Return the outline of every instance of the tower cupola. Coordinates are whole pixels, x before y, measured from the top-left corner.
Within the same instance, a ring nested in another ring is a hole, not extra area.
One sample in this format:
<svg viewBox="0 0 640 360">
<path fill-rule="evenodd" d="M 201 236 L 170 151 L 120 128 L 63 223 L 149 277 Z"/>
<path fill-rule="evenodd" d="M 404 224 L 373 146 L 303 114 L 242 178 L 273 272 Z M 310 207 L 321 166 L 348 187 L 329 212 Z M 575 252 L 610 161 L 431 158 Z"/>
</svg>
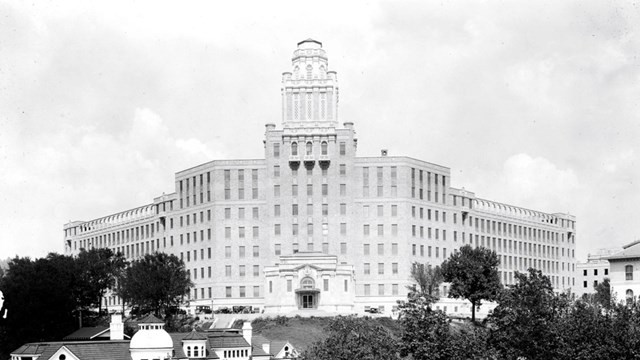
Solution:
<svg viewBox="0 0 640 360">
<path fill-rule="evenodd" d="M 337 73 L 328 70 L 328 59 L 321 42 L 309 38 L 298 43 L 292 58 L 292 71 L 283 73 L 282 84 L 283 122 L 283 128 L 304 128 L 337 127 L 337 114 L 338 96 Z"/>
</svg>

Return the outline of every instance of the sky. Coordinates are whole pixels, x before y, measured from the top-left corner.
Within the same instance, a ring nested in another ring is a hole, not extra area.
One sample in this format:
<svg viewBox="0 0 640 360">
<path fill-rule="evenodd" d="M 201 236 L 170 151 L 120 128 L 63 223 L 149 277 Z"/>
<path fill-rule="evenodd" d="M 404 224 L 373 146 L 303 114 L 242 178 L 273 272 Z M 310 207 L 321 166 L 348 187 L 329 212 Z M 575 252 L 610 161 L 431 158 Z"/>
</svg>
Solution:
<svg viewBox="0 0 640 360">
<path fill-rule="evenodd" d="M 640 3 L 631 1 L 404 1 L 160 2 L 154 1 L 100 2 L 70 1 L 0 2 L 0 259 L 17 256 L 41 257 L 50 252 L 63 253 L 63 223 L 74 220 L 89 220 L 153 202 L 153 197 L 173 192 L 175 172 L 215 159 L 263 158 L 264 123 L 281 123 L 280 92 L 281 72 L 290 71 L 291 57 L 297 42 L 311 37 L 322 42 L 329 58 L 329 69 L 337 71 L 340 89 L 339 121 L 353 121 L 358 135 L 358 156 L 376 156 L 383 147 L 392 155 L 409 156 L 451 168 L 451 185 L 474 192 L 478 197 L 551 213 L 569 213 L 577 217 L 577 256 L 580 261 L 604 248 L 617 248 L 640 238 L 640 218 L 635 206 L 640 203 Z"/>
</svg>

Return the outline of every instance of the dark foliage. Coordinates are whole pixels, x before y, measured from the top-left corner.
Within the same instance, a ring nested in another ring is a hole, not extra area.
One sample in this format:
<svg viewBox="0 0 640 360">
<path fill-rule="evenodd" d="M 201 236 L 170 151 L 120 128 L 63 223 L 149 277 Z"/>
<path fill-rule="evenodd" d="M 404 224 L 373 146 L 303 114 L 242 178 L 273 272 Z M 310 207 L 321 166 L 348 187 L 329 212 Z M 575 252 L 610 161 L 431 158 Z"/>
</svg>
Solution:
<svg viewBox="0 0 640 360">
<path fill-rule="evenodd" d="M 492 301 L 496 299 L 502 287 L 500 281 L 498 272 L 499 260 L 496 253 L 488 249 L 480 247 L 474 249 L 469 245 L 465 245 L 442 263 L 442 272 L 444 280 L 451 283 L 451 287 L 448 296 L 456 298 L 463 298 L 469 300 L 472 305 L 472 321 L 475 321 L 475 308 L 481 305 L 481 301 L 486 300 Z"/>
<path fill-rule="evenodd" d="M 187 295 L 193 285 L 185 268 L 183 261 L 174 255 L 162 253 L 146 254 L 142 259 L 133 261 L 125 270 L 123 276 L 119 280 L 118 295 L 122 297 L 124 301 L 135 307 L 142 309 L 148 309 L 158 316 L 162 316 L 170 308 L 180 305 L 185 295 Z"/>
<path fill-rule="evenodd" d="M 361 318 L 350 316 L 348 317 L 336 317 L 329 324 L 326 329 L 327 337 L 323 340 L 316 342 L 302 354 L 302 359 L 307 360 L 348 360 L 357 359 L 362 360 L 395 359 L 399 359 L 397 351 L 397 342 L 389 331 L 375 322 L 368 318 Z"/>
</svg>

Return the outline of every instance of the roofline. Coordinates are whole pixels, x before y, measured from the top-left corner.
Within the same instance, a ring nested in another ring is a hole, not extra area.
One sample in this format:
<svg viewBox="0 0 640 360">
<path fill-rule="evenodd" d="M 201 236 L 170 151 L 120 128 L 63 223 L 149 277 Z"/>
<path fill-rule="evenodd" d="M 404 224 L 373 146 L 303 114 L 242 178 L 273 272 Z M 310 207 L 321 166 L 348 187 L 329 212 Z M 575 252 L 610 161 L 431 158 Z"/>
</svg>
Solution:
<svg viewBox="0 0 640 360">
<path fill-rule="evenodd" d="M 297 43 L 297 47 L 298 46 L 306 42 L 314 42 L 318 44 L 322 47 L 322 43 L 319 41 L 309 38 L 304 40 L 303 40 Z"/>
</svg>

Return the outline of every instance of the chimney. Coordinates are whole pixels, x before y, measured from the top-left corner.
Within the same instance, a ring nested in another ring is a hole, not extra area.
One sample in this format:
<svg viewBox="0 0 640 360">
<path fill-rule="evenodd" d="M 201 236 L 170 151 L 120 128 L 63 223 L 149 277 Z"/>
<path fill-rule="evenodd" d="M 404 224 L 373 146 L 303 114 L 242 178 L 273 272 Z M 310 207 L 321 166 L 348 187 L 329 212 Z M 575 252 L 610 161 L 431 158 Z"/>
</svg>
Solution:
<svg viewBox="0 0 640 360">
<path fill-rule="evenodd" d="M 388 150 L 386 149 L 381 149 L 381 156 L 385 157 L 386 156 L 388 155 Z"/>
<path fill-rule="evenodd" d="M 250 346 L 252 343 L 252 329 L 251 322 L 249 321 L 244 321 L 244 323 L 242 329 L 243 338 L 244 338 Z"/>
<path fill-rule="evenodd" d="M 122 315 L 118 314 L 115 314 L 111 316 L 110 328 L 110 340 L 123 340 L 124 338 L 124 325 L 122 321 Z"/>
<path fill-rule="evenodd" d="M 263 344 L 262 343 L 262 348 L 263 350 L 266 354 L 270 354 L 270 344 L 271 343 L 267 342 Z"/>
</svg>

